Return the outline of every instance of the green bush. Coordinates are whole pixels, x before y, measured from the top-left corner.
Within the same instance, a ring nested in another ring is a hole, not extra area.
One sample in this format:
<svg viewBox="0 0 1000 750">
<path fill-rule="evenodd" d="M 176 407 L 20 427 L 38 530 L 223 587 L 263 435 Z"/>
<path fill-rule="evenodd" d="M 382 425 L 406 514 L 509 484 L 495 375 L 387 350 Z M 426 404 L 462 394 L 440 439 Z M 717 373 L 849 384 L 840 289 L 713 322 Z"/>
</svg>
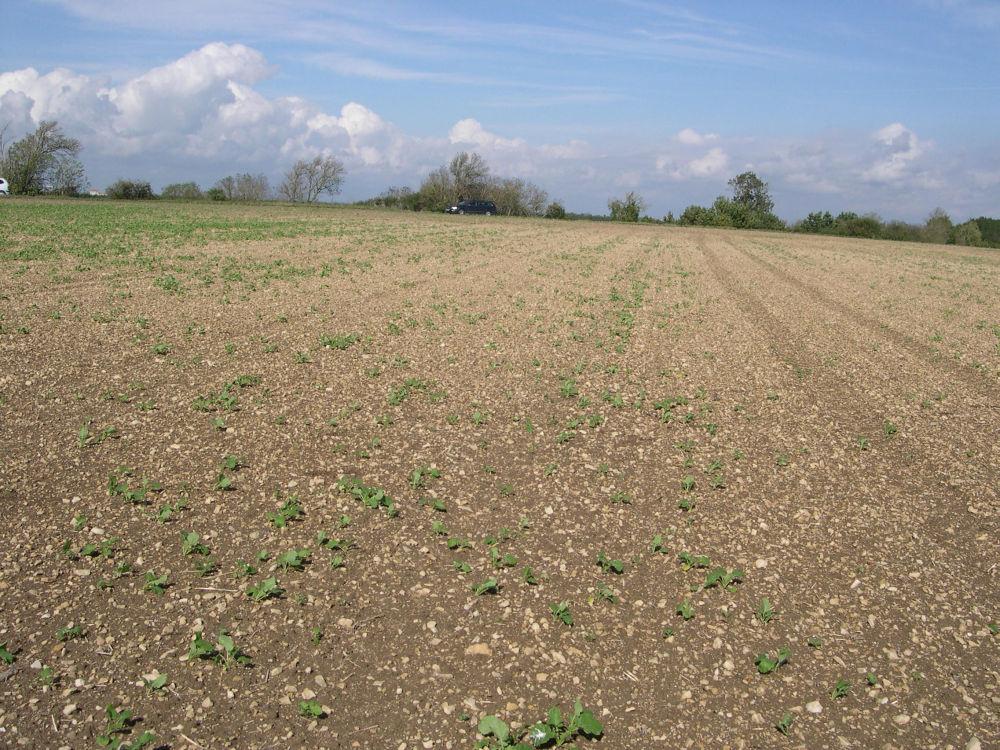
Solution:
<svg viewBox="0 0 1000 750">
<path fill-rule="evenodd" d="M 120 179 L 108 187 L 106 191 L 109 197 L 124 200 L 144 200 L 156 198 L 149 182 L 133 180 Z"/>
<path fill-rule="evenodd" d="M 204 197 L 202 192 L 198 185 L 194 182 L 186 182 L 172 184 L 165 186 L 161 191 L 160 197 L 170 199 L 200 199 Z"/>
</svg>

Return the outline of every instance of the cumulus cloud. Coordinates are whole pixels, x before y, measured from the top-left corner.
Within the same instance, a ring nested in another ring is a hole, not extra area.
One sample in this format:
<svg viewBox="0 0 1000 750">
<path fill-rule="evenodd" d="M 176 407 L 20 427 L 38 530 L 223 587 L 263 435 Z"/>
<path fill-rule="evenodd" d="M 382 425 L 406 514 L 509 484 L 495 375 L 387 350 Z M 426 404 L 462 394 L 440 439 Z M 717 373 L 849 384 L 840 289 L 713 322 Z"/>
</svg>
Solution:
<svg viewBox="0 0 1000 750">
<path fill-rule="evenodd" d="M 656 167 L 657 171 L 675 180 L 700 179 L 712 177 L 724 174 L 729 166 L 730 160 L 728 155 L 722 147 L 713 147 L 700 156 L 686 159 L 680 159 L 673 156 L 662 155 L 656 159 Z"/>
<path fill-rule="evenodd" d="M 453 144 L 466 145 L 493 150 L 511 150 L 523 148 L 526 144 L 523 139 L 506 139 L 486 130 L 478 121 L 472 118 L 466 118 L 456 123 L 449 132 L 449 141 Z"/>
<path fill-rule="evenodd" d="M 677 133 L 674 138 L 677 142 L 687 145 L 702 145 L 708 142 L 718 140 L 719 136 L 713 133 L 708 133 L 702 134 L 691 128 L 684 128 Z"/>
<path fill-rule="evenodd" d="M 896 122 L 882 128 L 874 133 L 873 140 L 879 145 L 880 157 L 862 174 L 865 179 L 874 182 L 895 182 L 910 176 L 912 164 L 926 151 L 926 145 L 918 138 L 916 134 L 901 123 Z"/>
</svg>

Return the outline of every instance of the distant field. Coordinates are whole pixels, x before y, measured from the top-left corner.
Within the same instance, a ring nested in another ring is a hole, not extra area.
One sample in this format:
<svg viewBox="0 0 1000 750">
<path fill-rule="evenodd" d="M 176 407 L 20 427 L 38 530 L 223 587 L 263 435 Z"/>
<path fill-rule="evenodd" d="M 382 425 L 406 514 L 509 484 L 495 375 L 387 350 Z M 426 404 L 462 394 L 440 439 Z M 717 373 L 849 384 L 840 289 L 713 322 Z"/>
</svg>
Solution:
<svg viewBox="0 0 1000 750">
<path fill-rule="evenodd" d="M 985 748 L 1000 742 L 1000 569 L 1000 253 L 992 250 L 671 227 L 411 214 L 319 207 L 0 201 L 0 645 L 0 746 L 86 748 L 109 730 L 106 706 L 134 712 L 112 737 L 132 743 L 148 730 L 170 748 L 472 748 L 481 718 L 494 714 L 518 736 L 558 705 L 568 717 L 577 699 L 604 727 L 599 741 L 564 727 L 567 744 L 599 748 L 963 748 L 975 735 Z"/>
</svg>

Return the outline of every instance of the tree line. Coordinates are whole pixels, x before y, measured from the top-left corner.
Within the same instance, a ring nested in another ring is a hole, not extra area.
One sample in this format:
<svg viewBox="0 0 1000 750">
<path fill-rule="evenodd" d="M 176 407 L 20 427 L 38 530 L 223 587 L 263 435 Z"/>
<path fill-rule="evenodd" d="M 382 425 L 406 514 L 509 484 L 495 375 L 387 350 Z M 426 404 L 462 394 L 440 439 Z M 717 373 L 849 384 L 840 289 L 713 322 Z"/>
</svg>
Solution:
<svg viewBox="0 0 1000 750">
<path fill-rule="evenodd" d="M 80 141 L 66 135 L 56 121 L 42 121 L 34 131 L 18 140 L 8 142 L 6 137 L 8 126 L 0 127 L 0 175 L 6 179 L 13 194 L 78 196 L 89 188 L 84 168 L 78 157 L 81 150 Z M 262 174 L 237 174 L 222 178 L 210 189 L 202 191 L 195 182 L 175 183 L 164 187 L 159 197 L 178 199 L 200 199 L 242 201 L 261 201 L 276 198 L 292 202 L 314 203 L 324 194 L 333 195 L 339 193 L 345 176 L 345 168 L 342 162 L 330 155 L 295 161 L 276 189 L 272 190 L 267 177 Z M 111 198 L 130 200 L 152 199 L 157 197 L 148 181 L 122 178 L 109 185 L 105 192 Z"/>
<path fill-rule="evenodd" d="M 721 195 L 709 206 L 689 205 L 676 219 L 671 212 L 660 220 L 644 215 L 646 202 L 635 190 L 608 200 L 608 215 L 570 214 L 559 201 L 550 201 L 546 190 L 523 178 L 495 176 L 482 156 L 474 152 L 461 152 L 426 176 L 416 191 L 408 187 L 391 187 L 379 195 L 359 204 L 419 211 L 441 211 L 461 200 L 491 200 L 501 215 L 569 219 L 582 218 L 604 220 L 787 231 L 838 236 L 973 246 L 1000 247 L 1000 220 L 982 216 L 956 225 L 942 209 L 937 209 L 921 224 L 882 220 L 877 214 L 813 212 L 790 226 L 773 213 L 774 203 L 767 183 L 751 171 L 741 173 L 727 182 L 732 195 Z M 65 134 L 56 121 L 44 121 L 22 139 L 7 142 L 7 126 L 0 128 L 0 172 L 14 194 L 76 196 L 89 187 L 80 157 L 81 142 Z M 339 194 L 346 174 L 344 164 L 330 155 L 295 161 L 276 188 L 272 188 L 265 174 L 240 173 L 223 177 L 204 191 L 194 181 L 165 185 L 158 197 L 188 200 L 244 201 L 280 200 L 313 203 L 323 196 Z M 157 198 L 148 180 L 118 179 L 105 192 L 111 198 L 137 200 Z"/>
<path fill-rule="evenodd" d="M 440 212 L 462 200 L 489 200 L 496 204 L 498 214 L 508 216 L 530 216 L 556 218 L 566 218 L 565 209 L 559 201 L 550 201 L 547 192 L 530 181 L 515 177 L 499 177 L 492 174 L 489 166 L 482 156 L 474 152 L 461 152 L 452 158 L 448 164 L 442 165 L 425 177 L 417 191 L 407 187 L 391 187 L 379 195 L 358 204 L 395 208 L 407 210 Z"/>
</svg>

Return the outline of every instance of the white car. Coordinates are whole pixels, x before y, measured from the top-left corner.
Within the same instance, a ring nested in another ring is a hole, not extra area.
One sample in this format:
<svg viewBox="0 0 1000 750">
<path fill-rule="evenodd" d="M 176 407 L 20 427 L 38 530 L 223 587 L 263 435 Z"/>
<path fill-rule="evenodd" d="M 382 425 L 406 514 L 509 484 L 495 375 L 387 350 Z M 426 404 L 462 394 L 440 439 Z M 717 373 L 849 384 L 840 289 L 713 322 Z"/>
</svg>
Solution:
<svg viewBox="0 0 1000 750">
<path fill-rule="evenodd" d="M 9 196 L 9 187 L 8 182 L 4 179 L 0 177 L 0 196 Z"/>
</svg>

